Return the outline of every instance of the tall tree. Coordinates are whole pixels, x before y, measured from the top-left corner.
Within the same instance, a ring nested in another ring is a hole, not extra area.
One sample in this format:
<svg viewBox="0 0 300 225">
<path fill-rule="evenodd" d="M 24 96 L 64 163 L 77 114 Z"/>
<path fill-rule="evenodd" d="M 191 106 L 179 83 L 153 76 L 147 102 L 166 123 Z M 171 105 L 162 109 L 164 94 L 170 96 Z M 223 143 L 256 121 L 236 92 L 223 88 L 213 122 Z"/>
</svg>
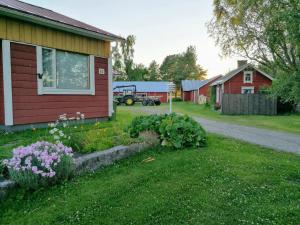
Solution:
<svg viewBox="0 0 300 225">
<path fill-rule="evenodd" d="M 215 38 L 216 42 L 222 49 L 223 54 L 228 56 L 233 55 L 240 55 L 245 57 L 252 61 L 257 63 L 271 71 L 277 78 L 273 85 L 273 93 L 278 95 L 286 101 L 300 102 L 300 13 L 300 0 L 214 0 L 214 16 L 208 25 L 208 30 L 211 36 Z"/>
<path fill-rule="evenodd" d="M 134 64 L 133 60 L 134 56 L 134 49 L 135 41 L 136 39 L 134 35 L 129 35 L 128 37 L 119 43 L 112 47 L 113 67 L 114 70 L 121 74 L 120 79 L 123 80 L 128 80 L 131 72 L 134 68 Z"/>
<path fill-rule="evenodd" d="M 180 54 L 176 54 L 167 56 L 164 60 L 160 68 L 161 73 L 163 81 L 164 80 L 168 80 L 173 81 L 176 85 L 176 89 L 180 89 L 181 84 L 181 80 L 188 79 L 202 79 L 206 76 L 206 72 L 201 66 L 197 64 L 197 56 L 195 47 L 191 46 L 189 46 L 186 51 Z M 176 94 L 177 96 L 177 91 Z"/>
<path fill-rule="evenodd" d="M 148 75 L 148 71 L 147 67 L 142 64 L 135 64 L 128 75 L 128 80 L 133 81 L 141 81 L 146 80 L 146 79 Z"/>
<path fill-rule="evenodd" d="M 153 81 L 162 80 L 160 72 L 159 64 L 154 60 L 150 63 L 150 64 L 148 68 L 148 73 L 146 79 L 146 80 Z"/>
<path fill-rule="evenodd" d="M 133 60 L 134 56 L 134 49 L 135 41 L 136 39 L 134 35 L 129 35 L 125 40 L 121 42 L 120 47 L 121 45 L 121 50 L 123 58 L 125 72 L 129 77 L 129 75 L 133 68 L 134 64 Z"/>
</svg>

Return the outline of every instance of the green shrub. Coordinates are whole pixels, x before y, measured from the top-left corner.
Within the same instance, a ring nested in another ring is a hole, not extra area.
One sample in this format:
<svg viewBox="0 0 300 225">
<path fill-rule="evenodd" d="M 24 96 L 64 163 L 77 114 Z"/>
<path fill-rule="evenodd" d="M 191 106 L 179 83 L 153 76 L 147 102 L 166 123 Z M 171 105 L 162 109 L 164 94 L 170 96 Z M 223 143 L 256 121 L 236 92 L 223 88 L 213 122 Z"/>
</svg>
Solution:
<svg viewBox="0 0 300 225">
<path fill-rule="evenodd" d="M 159 136 L 162 145 L 174 148 L 191 147 L 201 147 L 206 145 L 206 134 L 203 128 L 194 120 L 188 116 L 182 116 L 175 114 L 171 114 L 169 115 L 161 115 L 141 116 L 134 119 L 131 124 L 128 128 L 128 131 L 131 137 L 138 137 L 141 132 L 146 131 L 152 131 L 156 132 Z"/>
<path fill-rule="evenodd" d="M 134 138 L 138 137 L 140 132 L 145 131 L 153 131 L 157 133 L 159 133 L 160 123 L 161 125 L 162 120 L 166 118 L 168 116 L 166 115 L 151 115 L 149 116 L 141 116 L 134 118 L 130 125 L 128 126 L 127 131 L 129 132 L 130 136 Z"/>
<path fill-rule="evenodd" d="M 162 145 L 176 148 L 191 147 L 202 147 L 206 145 L 206 134 L 203 128 L 194 120 L 188 116 L 183 116 L 172 114 L 164 119 L 161 124 L 159 130 L 160 136 L 162 140 Z"/>
<path fill-rule="evenodd" d="M 176 97 L 171 100 L 174 102 L 181 102 L 182 100 L 182 98 L 180 97 Z"/>
</svg>

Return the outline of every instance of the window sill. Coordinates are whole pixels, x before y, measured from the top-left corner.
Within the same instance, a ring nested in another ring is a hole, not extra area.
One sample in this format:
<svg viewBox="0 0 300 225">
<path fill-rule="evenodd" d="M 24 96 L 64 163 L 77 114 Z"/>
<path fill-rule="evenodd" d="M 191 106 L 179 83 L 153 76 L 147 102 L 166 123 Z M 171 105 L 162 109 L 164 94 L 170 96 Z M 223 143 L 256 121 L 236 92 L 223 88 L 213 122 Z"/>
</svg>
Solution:
<svg viewBox="0 0 300 225">
<path fill-rule="evenodd" d="M 44 89 L 39 91 L 38 95 L 95 95 L 95 91 L 90 89 L 88 90 L 74 90 L 58 89 L 54 89 L 50 90 Z"/>
</svg>

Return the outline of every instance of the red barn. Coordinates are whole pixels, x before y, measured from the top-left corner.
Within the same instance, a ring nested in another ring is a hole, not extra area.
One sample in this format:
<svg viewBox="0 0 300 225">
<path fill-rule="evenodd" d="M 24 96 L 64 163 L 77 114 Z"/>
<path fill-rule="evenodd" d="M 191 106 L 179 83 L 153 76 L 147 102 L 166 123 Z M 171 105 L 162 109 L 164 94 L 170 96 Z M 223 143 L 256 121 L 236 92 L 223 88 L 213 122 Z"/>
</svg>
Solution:
<svg viewBox="0 0 300 225">
<path fill-rule="evenodd" d="M 190 101 L 196 103 L 200 102 L 199 101 L 199 97 L 202 96 L 203 102 L 205 102 L 209 101 L 210 96 L 210 92 L 209 88 L 211 84 L 220 78 L 222 76 L 217 76 L 210 79 L 202 80 L 182 80 L 181 85 L 182 92 L 181 93 L 183 101 Z"/>
<path fill-rule="evenodd" d="M 243 60 L 238 62 L 238 68 L 231 71 L 224 76 L 223 76 L 216 81 L 211 84 L 211 86 L 214 86 L 216 90 L 216 103 L 221 105 L 222 93 L 231 94 L 249 94 L 258 93 L 261 88 L 271 86 L 272 84 L 273 77 L 252 65 L 253 64 L 246 63 L 248 62 Z"/>
<path fill-rule="evenodd" d="M 159 97 L 161 102 L 164 103 L 168 102 L 168 94 L 169 90 L 168 86 L 169 82 L 163 81 L 117 81 L 113 82 L 113 89 L 114 94 L 117 94 L 127 89 L 125 88 L 120 88 L 114 89 L 118 86 L 122 86 L 135 85 L 136 87 L 136 93 L 142 95 Z"/>
<path fill-rule="evenodd" d="M 0 0 L 0 39 L 1 43 L 0 72 L 0 127 L 6 129 L 31 124 L 39 124 L 44 125 L 49 122 L 57 119 L 59 115 L 66 113 L 73 116 L 78 112 L 85 114 L 85 118 L 94 120 L 111 116 L 113 110 L 112 103 L 112 69 L 110 53 L 110 42 L 123 39 L 118 36 L 60 14 L 50 10 L 15 0 Z"/>
</svg>

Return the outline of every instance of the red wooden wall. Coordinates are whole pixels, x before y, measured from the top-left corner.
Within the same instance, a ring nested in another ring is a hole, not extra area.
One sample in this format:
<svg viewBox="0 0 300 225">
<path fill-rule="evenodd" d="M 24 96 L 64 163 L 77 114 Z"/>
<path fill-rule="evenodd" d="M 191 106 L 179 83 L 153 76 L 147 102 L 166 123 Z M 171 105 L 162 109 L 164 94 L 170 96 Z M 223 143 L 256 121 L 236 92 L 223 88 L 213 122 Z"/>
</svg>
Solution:
<svg viewBox="0 0 300 225">
<path fill-rule="evenodd" d="M 261 73 L 257 71 L 253 71 L 253 82 L 251 83 L 244 83 L 243 76 L 243 71 L 242 71 L 236 75 L 229 80 L 224 83 L 224 93 L 233 94 L 241 94 L 241 88 L 249 86 L 254 87 L 254 92 L 257 93 L 261 87 L 266 86 L 271 86 L 272 82 L 272 81 L 265 76 L 261 74 Z"/>
<path fill-rule="evenodd" d="M 163 103 L 167 103 L 168 101 L 168 94 L 165 92 L 147 92 L 147 96 L 158 96 L 160 97 L 160 101 Z"/>
<path fill-rule="evenodd" d="M 95 95 L 37 95 L 36 54 L 36 50 L 34 46 L 11 43 L 12 82 L 14 125 L 55 121 L 59 115 L 66 113 L 70 116 L 75 116 L 76 112 L 80 112 L 85 114 L 85 118 L 93 118 L 108 117 L 108 63 L 107 59 L 95 57 Z M 105 69 L 106 73 L 105 75 L 98 75 L 97 72 L 100 66 Z"/>
<path fill-rule="evenodd" d="M 2 43 L 0 40 L 0 124 L 4 124 L 4 100 L 3 83 L 3 75 L 2 58 Z"/>
</svg>

